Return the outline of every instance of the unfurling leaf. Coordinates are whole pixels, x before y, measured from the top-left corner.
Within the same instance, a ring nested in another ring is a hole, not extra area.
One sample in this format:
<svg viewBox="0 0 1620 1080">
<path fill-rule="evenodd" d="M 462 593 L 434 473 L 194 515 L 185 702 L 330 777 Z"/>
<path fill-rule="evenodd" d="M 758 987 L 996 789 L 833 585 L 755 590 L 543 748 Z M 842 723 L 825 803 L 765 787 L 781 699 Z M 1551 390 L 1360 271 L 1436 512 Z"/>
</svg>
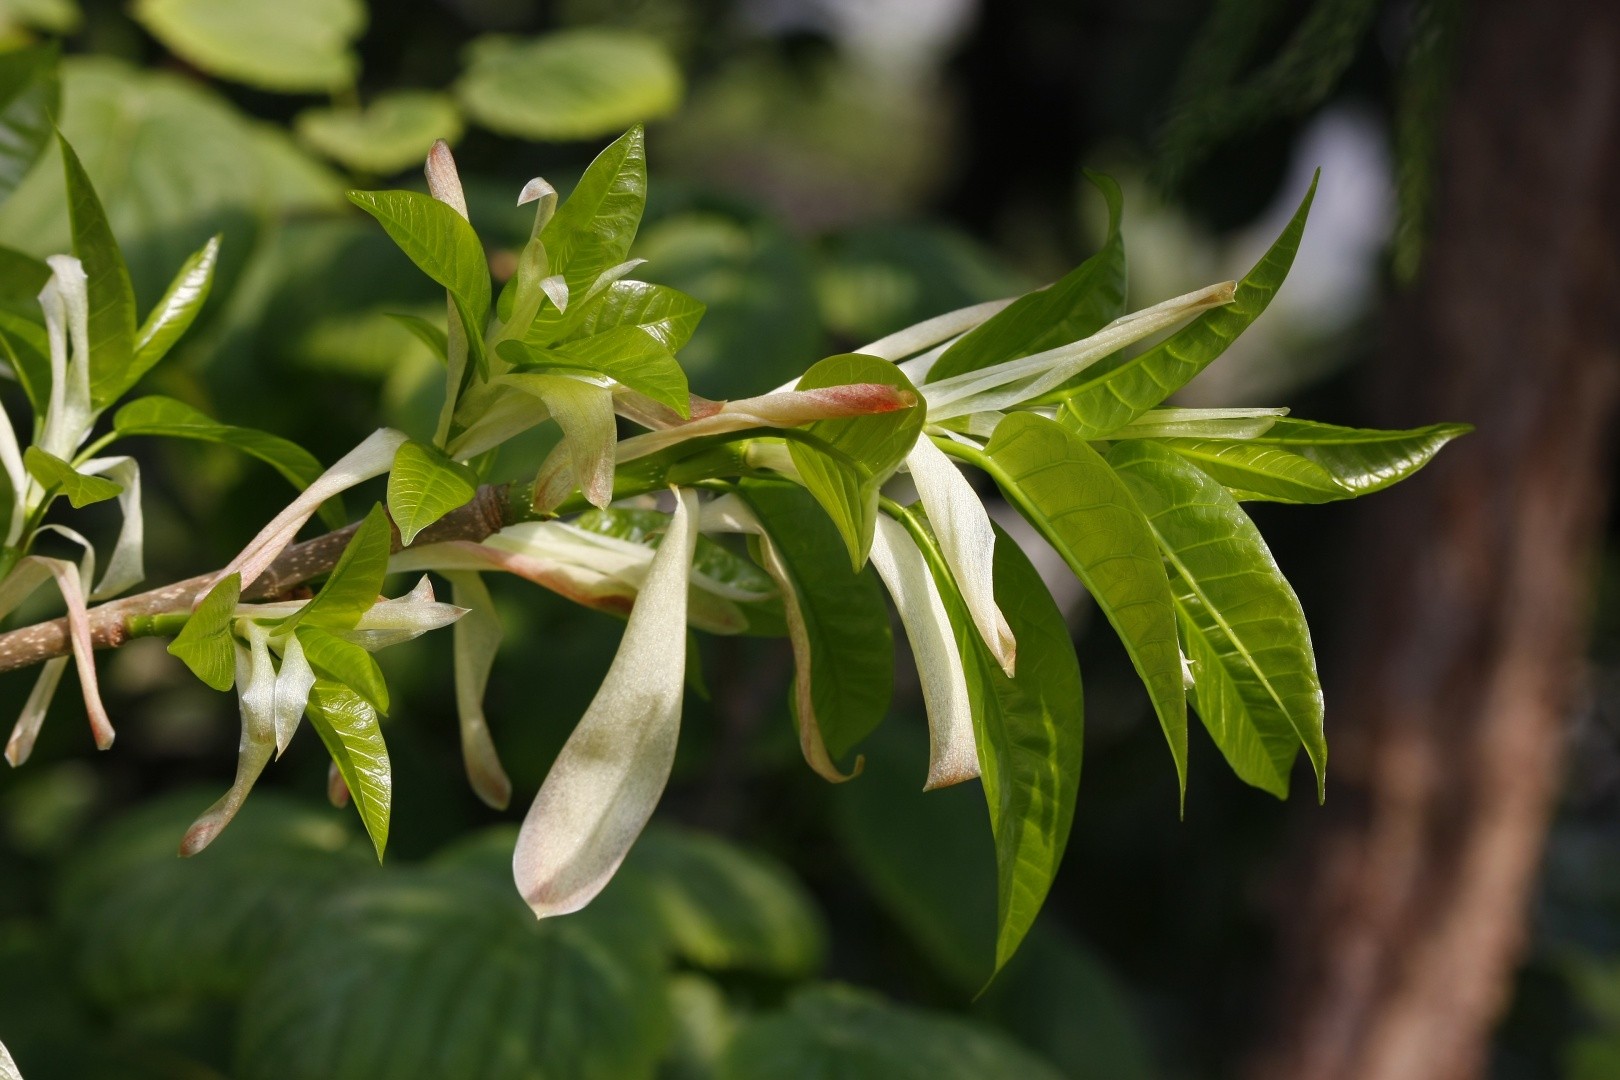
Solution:
<svg viewBox="0 0 1620 1080">
<path fill-rule="evenodd" d="M 123 388 L 113 387 L 110 398 L 115 399 L 132 386 L 165 355 L 196 319 L 209 295 L 217 262 L 221 237 L 217 234 L 183 264 L 158 302 L 150 312 L 136 333 L 132 363 L 121 381 Z"/>
</svg>

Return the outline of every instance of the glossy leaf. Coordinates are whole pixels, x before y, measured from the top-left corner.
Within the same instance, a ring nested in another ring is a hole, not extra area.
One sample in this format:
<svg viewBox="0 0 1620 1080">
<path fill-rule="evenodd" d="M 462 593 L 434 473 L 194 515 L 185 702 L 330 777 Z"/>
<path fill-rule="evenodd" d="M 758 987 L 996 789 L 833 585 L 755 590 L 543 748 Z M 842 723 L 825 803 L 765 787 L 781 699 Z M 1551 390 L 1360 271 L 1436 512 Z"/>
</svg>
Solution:
<svg viewBox="0 0 1620 1080">
<path fill-rule="evenodd" d="M 1206 312 L 1165 340 L 1134 357 L 1105 360 L 1082 373 L 1071 386 L 1054 393 L 1064 400 L 1073 428 L 1084 438 L 1099 438 L 1117 430 L 1166 399 L 1211 363 L 1263 312 L 1282 285 L 1297 252 L 1316 189 L 1315 178 L 1295 214 L 1266 254 L 1237 285 L 1235 302 Z"/>
<path fill-rule="evenodd" d="M 529 344 L 545 346 L 586 339 L 612 329 L 631 326 L 640 327 L 673 354 L 689 341 L 705 311 L 705 305 L 688 295 L 675 289 L 642 281 L 620 279 L 609 284 L 594 297 L 573 299 L 566 314 L 551 308 L 526 331 L 525 339 Z"/>
<path fill-rule="evenodd" d="M 235 610 L 240 594 L 240 575 L 232 574 L 221 579 L 200 602 L 166 651 L 182 660 L 203 683 L 218 691 L 230 690 L 235 680 L 235 648 L 231 630 Z"/>
<path fill-rule="evenodd" d="M 122 437 L 147 435 L 189 439 L 231 446 L 267 463 L 297 488 L 306 488 L 322 474 L 322 466 L 309 452 L 293 442 L 258 430 L 221 423 L 183 402 L 162 396 L 149 396 L 136 399 L 118 410 L 114 417 L 114 429 Z M 331 528 L 340 528 L 348 522 L 341 498 L 334 497 L 321 506 L 320 514 Z"/>
<path fill-rule="evenodd" d="M 812 1080 L 835 1077 L 839 1080 L 1058 1080 L 1059 1073 L 993 1030 L 953 1016 L 890 1003 L 871 993 L 837 985 L 815 985 L 797 992 L 783 1011 L 756 1014 L 738 1033 L 722 1057 L 717 1080 Z"/>
<path fill-rule="evenodd" d="M 216 267 L 221 237 L 217 234 L 181 266 L 162 297 L 149 313 L 135 335 L 133 363 L 122 380 L 123 388 L 110 391 L 114 399 L 135 384 L 141 376 L 160 360 L 195 321 L 209 295 Z"/>
<path fill-rule="evenodd" d="M 348 192 L 349 200 L 374 217 L 405 254 L 428 276 L 448 290 L 458 302 L 467 326 L 469 346 L 480 340 L 490 306 L 491 284 L 484 249 L 472 226 L 454 208 L 425 194 L 409 191 Z"/>
<path fill-rule="evenodd" d="M 1107 459 L 1127 484 L 1149 522 L 1168 563 L 1180 627 L 1192 665 L 1193 703 L 1218 746 L 1242 780 L 1286 798 L 1291 767 L 1302 744 L 1316 771 L 1319 795 L 1324 789 L 1327 750 L 1323 730 L 1323 701 L 1309 633 L 1299 602 L 1257 530 L 1234 498 L 1216 481 L 1170 451 L 1146 441 L 1116 443 Z"/>
<path fill-rule="evenodd" d="M 666 406 L 683 418 L 689 416 L 690 393 L 685 373 L 668 348 L 640 326 L 618 326 L 589 337 L 546 348 L 537 348 L 518 341 L 505 341 L 496 348 L 497 353 L 520 370 L 568 370 L 599 373 Z"/>
<path fill-rule="evenodd" d="M 1030 413 L 1014 413 L 1001 422 L 979 463 L 986 468 L 1018 511 L 1046 538 L 1083 583 L 1117 632 L 1146 687 L 1169 744 L 1184 798 L 1186 779 L 1186 706 L 1174 603 L 1164 565 L 1147 522 L 1122 481 L 1088 443 L 1055 422 Z"/>
<path fill-rule="evenodd" d="M 1108 203 L 1109 228 L 1102 249 L 1056 283 L 1024 296 L 976 327 L 948 348 L 931 367 L 926 379 L 930 382 L 1012 360 L 1090 336 L 1126 312 L 1127 262 L 1121 231 L 1122 196 L 1117 183 L 1105 175 L 1088 171 L 1086 175 Z"/>
<path fill-rule="evenodd" d="M 388 511 L 400 533 L 402 545 L 409 546 L 419 532 L 451 511 L 469 503 L 477 494 L 477 474 L 465 464 L 453 460 L 435 447 L 412 440 L 402 445 L 396 455 L 389 476 L 387 491 Z"/>
<path fill-rule="evenodd" d="M 344 685 L 318 679 L 309 692 L 306 716 L 326 747 L 344 782 L 375 849 L 379 862 L 383 857 L 389 832 L 392 797 L 391 764 L 381 730 L 377 710 L 366 700 Z"/>
<path fill-rule="evenodd" d="M 359 72 L 359 60 L 350 46 L 366 26 L 366 10 L 360 0 L 137 0 L 133 8 L 134 17 L 167 47 L 201 69 L 217 76 L 273 91 L 294 93 L 330 91 L 351 85 Z"/>
<path fill-rule="evenodd" d="M 128 374 L 133 360 L 136 331 L 135 296 L 128 271 L 101 202 L 75 151 L 61 135 L 58 139 L 65 173 L 74 255 L 81 261 L 86 277 L 89 305 L 90 390 L 93 408 L 100 409 L 111 403 L 129 385 Z"/>
<path fill-rule="evenodd" d="M 1299 420 L 1279 419 L 1265 432 L 1249 440 L 1165 438 L 1162 444 L 1226 486 L 1239 500 L 1314 503 L 1353 498 L 1384 489 L 1414 474 L 1431 460 L 1447 442 L 1472 430 L 1468 424 L 1441 424 L 1401 431 L 1348 428 Z"/>
<path fill-rule="evenodd" d="M 287 621 L 286 626 L 316 627 L 336 631 L 351 630 L 378 601 L 390 554 L 391 534 L 388 516 L 381 506 L 374 505 L 350 540 L 315 598 Z M 386 712 L 386 702 L 378 706 Z"/>
<path fill-rule="evenodd" d="M 53 116 L 59 111 L 60 92 L 57 71 L 59 49 L 53 43 L 11 50 L 0 56 L 0 200 L 10 195 L 18 186 L 51 140 Z"/>
<path fill-rule="evenodd" d="M 377 95 L 362 109 L 351 107 L 313 108 L 297 115 L 295 130 L 301 142 L 355 172 L 386 176 L 419 165 L 437 138 L 455 144 L 462 132 L 462 119 L 453 101 L 444 94 L 429 91 L 403 90 Z"/>
<path fill-rule="evenodd" d="M 836 761 L 851 751 L 880 723 L 888 710 L 893 684 L 893 642 L 888 613 L 877 580 L 869 570 L 855 572 L 841 555 L 837 531 L 809 495 L 795 485 L 745 480 L 739 491 L 771 538 L 795 593 L 804 624 L 807 655 L 798 657 L 796 685 L 789 698 L 797 722 L 802 723 L 800 697 L 810 700 L 828 754 Z"/>
<path fill-rule="evenodd" d="M 1080 672 L 1066 621 L 1025 554 L 1004 532 L 996 535 L 994 573 L 996 597 L 1020 645 L 1017 675 L 1009 679 L 979 634 L 922 515 L 913 509 L 905 521 L 929 560 L 952 620 L 969 687 L 983 787 L 996 847 L 998 911 L 994 976 L 1012 957 L 1036 920 L 1060 864 L 1072 823 L 1082 764 L 1084 707 Z"/>
<path fill-rule="evenodd" d="M 367 704 L 378 712 L 386 714 L 389 704 L 388 690 L 381 672 L 371 654 L 362 647 L 317 626 L 300 624 L 295 631 L 307 661 L 319 677 L 348 688 Z"/>
<path fill-rule="evenodd" d="M 48 491 L 54 490 L 67 497 L 75 509 L 117 497 L 123 489 L 117 482 L 98 476 L 91 476 L 79 472 L 66 462 L 42 450 L 37 446 L 29 446 L 24 453 L 23 459 L 29 473 Z"/>
<path fill-rule="evenodd" d="M 680 102 L 683 90 L 680 72 L 664 47 L 654 39 L 638 33 L 602 27 L 564 30 L 527 40 L 491 36 L 475 40 L 468 50 L 467 69 L 455 89 L 468 114 L 481 125 L 503 134 L 542 140 L 591 139 L 670 114 Z"/>
<path fill-rule="evenodd" d="M 640 224 L 646 200 L 647 184 L 644 131 L 636 125 L 607 147 L 593 160 L 570 195 L 540 232 L 550 263 L 550 273 L 562 273 L 571 293 L 585 291 L 603 271 L 624 262 Z"/>
<path fill-rule="evenodd" d="M 878 490 L 910 452 L 925 423 L 925 410 L 919 406 L 885 413 L 813 422 L 804 429 L 836 453 L 795 441 L 789 443 L 789 452 L 802 480 L 838 528 L 855 570 L 864 565 L 876 523 Z M 860 383 L 895 386 L 907 395 L 917 393 L 907 377 L 892 363 L 862 354 L 845 354 L 824 359 L 811 367 L 797 383 L 797 389 L 804 390 Z"/>
</svg>

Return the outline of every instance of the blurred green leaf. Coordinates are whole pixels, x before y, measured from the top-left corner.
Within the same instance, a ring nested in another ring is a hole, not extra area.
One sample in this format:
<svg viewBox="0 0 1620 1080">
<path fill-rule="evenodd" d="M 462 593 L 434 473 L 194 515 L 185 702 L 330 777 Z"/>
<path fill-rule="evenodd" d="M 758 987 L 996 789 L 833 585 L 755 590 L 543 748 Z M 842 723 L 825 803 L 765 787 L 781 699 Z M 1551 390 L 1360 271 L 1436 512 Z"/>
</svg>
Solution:
<svg viewBox="0 0 1620 1080">
<path fill-rule="evenodd" d="M 399 448 L 389 474 L 387 493 L 388 512 L 399 530 L 402 544 L 408 546 L 420 531 L 441 518 L 447 513 L 470 502 L 477 494 L 478 479 L 476 473 L 466 465 L 451 459 L 435 447 L 410 439 Z"/>
<path fill-rule="evenodd" d="M 802 429 L 823 443 L 827 450 L 795 440 L 788 443 L 789 451 L 802 480 L 838 528 L 854 569 L 859 570 L 865 564 L 872 542 L 878 510 L 878 489 L 904 460 L 922 431 L 927 413 L 909 379 L 892 362 L 860 354 L 845 354 L 820 360 L 798 380 L 797 389 L 802 390 L 866 383 L 898 387 L 912 395 L 916 404 L 892 412 L 816 421 Z"/>
<path fill-rule="evenodd" d="M 335 763 L 375 849 L 378 860 L 382 860 L 388 839 L 393 792 L 391 763 L 381 731 L 377 710 L 367 701 L 347 687 L 327 680 L 317 680 L 309 694 L 307 716 Z"/>
<path fill-rule="evenodd" d="M 685 972 L 673 975 L 667 983 L 673 1031 L 658 1073 L 659 1080 L 714 1080 L 718 1060 L 737 1029 L 738 1018 L 720 986 L 712 979 L 697 973 Z"/>
<path fill-rule="evenodd" d="M 60 87 L 57 73 L 59 50 L 55 44 L 47 44 L 13 50 L 0 55 L 0 201 L 10 195 L 18 186 L 50 141 L 54 116 L 59 111 Z"/>
<path fill-rule="evenodd" d="M 703 833 L 666 826 L 651 826 L 637 841 L 625 866 L 644 877 L 677 955 L 694 966 L 713 971 L 745 971 L 785 978 L 801 978 L 814 973 L 821 965 L 824 943 L 822 922 L 810 897 L 785 869 L 755 853 Z"/>
<path fill-rule="evenodd" d="M 388 690 L 382 674 L 371 654 L 361 646 L 317 626 L 300 625 L 295 631 L 309 663 L 318 675 L 350 689 L 379 712 L 386 714 L 389 704 Z"/>
<path fill-rule="evenodd" d="M 123 489 L 119 483 L 99 476 L 81 474 L 68 463 L 41 449 L 36 445 L 30 445 L 24 452 L 23 459 L 28 472 L 47 490 L 54 490 L 67 497 L 75 509 L 117 497 Z"/>
<path fill-rule="evenodd" d="M 19 25 L 59 34 L 67 34 L 79 29 L 82 22 L 82 13 L 76 0 L 0 0 L 0 31 L 12 30 Z"/>
<path fill-rule="evenodd" d="M 230 689 L 235 682 L 235 645 L 231 630 L 234 618 L 234 611 L 240 596 L 240 574 L 233 573 L 220 579 L 203 598 L 166 650 L 181 660 L 205 685 L 222 692 Z"/>
<path fill-rule="evenodd" d="M 637 33 L 606 28 L 563 30 L 530 40 L 491 36 L 475 40 L 467 49 L 467 69 L 455 87 L 458 98 L 473 120 L 501 134 L 543 140 L 565 140 L 597 137 L 670 114 L 679 105 L 683 92 L 682 76 L 666 49 L 654 39 Z"/>
<path fill-rule="evenodd" d="M 352 107 L 329 107 L 306 110 L 298 115 L 293 125 L 299 139 L 306 145 L 354 172 L 388 176 L 422 163 L 437 138 L 453 144 L 459 140 L 464 126 L 456 105 L 447 95 L 427 91 L 403 90 L 378 95 L 363 109 Z"/>
<path fill-rule="evenodd" d="M 563 274 L 571 294 L 583 295 L 602 272 L 625 261 L 640 224 L 648 194 L 644 129 L 633 127 L 598 154 L 585 171 L 577 185 L 540 232 L 540 237 L 550 264 L 549 272 Z"/>
<path fill-rule="evenodd" d="M 1302 743 L 1316 771 L 1319 796 L 1324 789 L 1327 749 L 1323 732 L 1323 701 L 1309 633 L 1299 602 L 1257 530 L 1237 502 L 1221 485 L 1175 454 L 1150 442 L 1139 440 L 1114 444 L 1108 458 L 1147 518 L 1168 565 L 1177 616 L 1194 680 L 1192 703 L 1238 777 L 1280 797 L 1287 797 L 1291 768 Z"/>
<path fill-rule="evenodd" d="M 211 74 L 276 92 L 297 93 L 331 91 L 353 85 L 359 71 L 359 60 L 350 47 L 366 26 L 366 7 L 360 0 L 136 0 L 132 15 L 171 51 Z"/>
<path fill-rule="evenodd" d="M 1059 1080 L 1059 1073 L 997 1032 L 961 1018 L 888 1003 L 874 995 L 839 985 L 820 985 L 798 992 L 783 1011 L 763 1014 L 745 1023 L 725 1052 L 718 1074 L 720 1080 L 813 1080 L 830 1076 L 845 1080 Z"/>
</svg>

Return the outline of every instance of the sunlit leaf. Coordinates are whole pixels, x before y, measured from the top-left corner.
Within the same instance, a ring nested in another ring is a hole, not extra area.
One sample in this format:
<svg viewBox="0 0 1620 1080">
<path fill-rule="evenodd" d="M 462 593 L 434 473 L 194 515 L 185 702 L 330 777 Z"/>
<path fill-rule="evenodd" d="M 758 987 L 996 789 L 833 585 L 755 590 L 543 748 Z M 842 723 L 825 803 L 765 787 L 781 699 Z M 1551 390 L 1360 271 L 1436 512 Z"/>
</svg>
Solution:
<svg viewBox="0 0 1620 1080">
<path fill-rule="evenodd" d="M 136 19 L 171 50 L 210 74 L 274 91 L 290 93 L 331 91 L 354 83 L 360 62 L 350 46 L 366 25 L 366 9 L 359 0 L 137 0 L 132 9 Z"/>
<path fill-rule="evenodd" d="M 240 575 L 232 574 L 220 580 L 202 600 L 168 648 L 168 652 L 182 660 L 202 682 L 218 691 L 230 690 L 234 682 L 234 643 L 231 632 L 234 610 L 240 594 Z"/>
<path fill-rule="evenodd" d="M 617 326 L 592 336 L 546 348 L 537 348 L 518 341 L 506 341 L 495 350 L 520 371 L 558 369 L 599 373 L 668 407 L 683 417 L 689 415 L 690 393 L 685 374 L 669 349 L 641 326 Z"/>
<path fill-rule="evenodd" d="M 578 184 L 543 228 L 540 237 L 550 261 L 550 272 L 563 274 L 570 293 L 587 289 L 602 272 L 625 261 L 645 208 L 647 188 L 645 137 L 641 126 L 635 126 L 603 150 L 586 169 Z"/>
<path fill-rule="evenodd" d="M 133 362 L 122 380 L 123 386 L 108 391 L 115 400 L 164 356 L 195 320 L 209 294 L 216 266 L 221 237 L 217 234 L 183 264 L 158 302 L 150 312 L 136 333 Z"/>
<path fill-rule="evenodd" d="M 344 782 L 375 849 L 378 860 L 382 859 L 388 838 L 392 799 L 392 777 L 390 759 L 381 731 L 377 710 L 366 700 L 344 685 L 318 679 L 309 691 L 306 716 L 326 747 Z"/>
<path fill-rule="evenodd" d="M 378 712 L 386 714 L 389 704 L 388 690 L 381 672 L 371 654 L 362 647 L 317 626 L 300 625 L 295 630 L 306 659 L 318 676 L 352 690 L 363 701 Z"/>
<path fill-rule="evenodd" d="M 48 491 L 54 490 L 67 497 L 75 509 L 117 497 L 122 490 L 122 485 L 103 477 L 86 475 L 76 470 L 66 462 L 44 451 L 37 446 L 29 446 L 24 453 L 24 461 L 29 473 Z"/>
<path fill-rule="evenodd" d="M 413 191 L 348 192 L 350 201 L 377 219 L 397 245 L 421 270 L 461 301 L 470 324 L 469 340 L 480 335 L 490 306 L 491 288 L 489 272 L 482 244 L 469 223 L 451 207 L 429 196 Z"/>
<path fill-rule="evenodd" d="M 403 444 L 396 455 L 389 477 L 387 492 L 388 511 L 400 533 L 402 543 L 408 546 L 420 531 L 441 518 L 447 513 L 470 502 L 477 495 L 477 475 L 466 465 L 451 459 L 435 447 L 412 440 Z"/>
<path fill-rule="evenodd" d="M 462 119 L 453 101 L 446 95 L 430 91 L 402 90 L 378 95 L 362 109 L 351 107 L 330 107 L 307 110 L 296 117 L 295 130 L 301 142 L 355 172 L 386 176 L 419 165 L 437 138 L 455 144 L 462 132 Z"/>
<path fill-rule="evenodd" d="M 387 514 L 380 505 L 374 505 L 348 543 L 316 597 L 289 620 L 287 624 L 338 631 L 353 629 L 363 615 L 377 603 L 387 568 L 391 545 L 391 532 Z M 378 706 L 386 712 L 386 698 Z"/>
</svg>

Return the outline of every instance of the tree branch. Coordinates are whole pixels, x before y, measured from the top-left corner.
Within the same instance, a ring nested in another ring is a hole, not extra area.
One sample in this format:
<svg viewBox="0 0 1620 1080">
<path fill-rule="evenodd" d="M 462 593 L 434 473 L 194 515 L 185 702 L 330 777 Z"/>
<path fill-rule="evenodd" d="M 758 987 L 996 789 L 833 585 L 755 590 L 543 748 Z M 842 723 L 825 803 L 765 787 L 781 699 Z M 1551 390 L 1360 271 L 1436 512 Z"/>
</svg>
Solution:
<svg viewBox="0 0 1620 1080">
<path fill-rule="evenodd" d="M 217 576 L 216 571 L 100 605 L 89 612 L 92 641 L 96 649 L 117 648 L 137 636 L 129 631 L 130 618 L 188 612 Z M 258 579 L 243 589 L 243 600 L 261 600 L 274 597 L 331 570 L 357 528 L 357 523 L 287 548 Z M 458 540 L 479 541 L 519 519 L 508 503 L 508 484 L 482 485 L 472 501 L 449 513 L 419 534 L 416 545 Z M 70 653 L 67 620 L 61 617 L 0 634 L 0 673 L 29 667 Z M 393 529 L 392 550 L 401 550 L 400 533 Z"/>
</svg>

